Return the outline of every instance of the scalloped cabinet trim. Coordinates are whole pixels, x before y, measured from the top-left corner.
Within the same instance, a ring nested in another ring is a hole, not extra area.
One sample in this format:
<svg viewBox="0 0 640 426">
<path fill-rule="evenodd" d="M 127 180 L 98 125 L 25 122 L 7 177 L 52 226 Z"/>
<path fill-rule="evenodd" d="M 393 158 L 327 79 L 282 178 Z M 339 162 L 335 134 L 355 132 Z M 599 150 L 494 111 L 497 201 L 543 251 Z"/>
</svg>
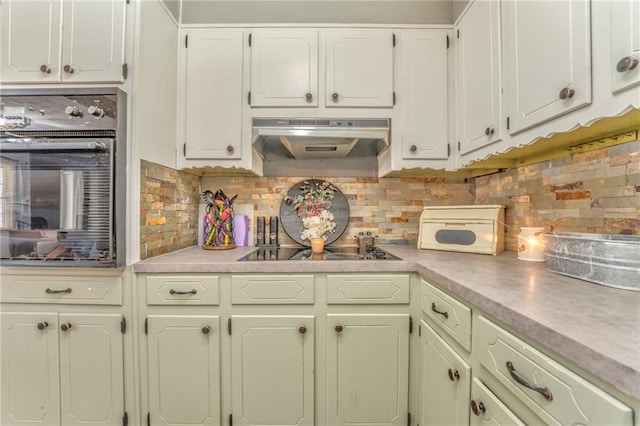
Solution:
<svg viewBox="0 0 640 426">
<path fill-rule="evenodd" d="M 36 277 L 3 275 L 2 280 L 3 284 L 0 291 L 1 303 L 46 303 L 122 305 L 122 277 L 108 277 L 96 278 L 63 276 L 65 277 L 49 278 L 44 279 Z"/>
<path fill-rule="evenodd" d="M 164 276 L 147 276 L 147 303 L 150 305 L 160 305 L 164 304 L 177 305 L 219 305 L 219 276 L 212 275 Z"/>
<path fill-rule="evenodd" d="M 314 274 L 307 275 L 288 275 L 284 276 L 280 275 L 233 275 L 231 278 L 232 296 L 232 304 L 314 304 Z"/>
<path fill-rule="evenodd" d="M 379 274 L 367 276 L 368 275 L 335 275 L 331 274 L 327 276 L 327 302 L 330 304 L 357 304 L 361 303 L 366 304 L 402 304 L 409 303 L 409 274 L 403 274 L 389 275 Z"/>
</svg>

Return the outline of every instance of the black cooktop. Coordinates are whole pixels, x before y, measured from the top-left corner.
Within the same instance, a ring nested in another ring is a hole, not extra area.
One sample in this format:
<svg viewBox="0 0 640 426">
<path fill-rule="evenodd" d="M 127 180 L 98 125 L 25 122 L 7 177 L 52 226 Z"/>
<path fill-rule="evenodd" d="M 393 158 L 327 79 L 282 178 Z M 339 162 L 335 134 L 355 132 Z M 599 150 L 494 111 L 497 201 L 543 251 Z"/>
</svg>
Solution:
<svg viewBox="0 0 640 426">
<path fill-rule="evenodd" d="M 399 258 L 383 250 L 376 247 L 367 247 L 366 251 L 362 253 L 357 246 L 326 246 L 322 254 L 313 254 L 310 248 L 298 246 L 292 247 L 278 247 L 274 248 L 258 247 L 256 250 L 237 260 L 242 261 L 261 261 L 284 260 L 400 260 Z"/>
</svg>

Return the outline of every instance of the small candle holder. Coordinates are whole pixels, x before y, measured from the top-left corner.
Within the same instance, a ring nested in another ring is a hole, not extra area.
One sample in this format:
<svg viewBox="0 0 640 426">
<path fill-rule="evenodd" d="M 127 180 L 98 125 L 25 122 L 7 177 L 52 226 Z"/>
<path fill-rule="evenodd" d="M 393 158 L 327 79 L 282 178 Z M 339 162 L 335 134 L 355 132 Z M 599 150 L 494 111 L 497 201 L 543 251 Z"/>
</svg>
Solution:
<svg viewBox="0 0 640 426">
<path fill-rule="evenodd" d="M 518 236 L 518 259 L 520 260 L 536 262 L 543 262 L 546 260 L 544 254 L 544 243 L 542 237 L 545 227 L 522 227 L 519 235 Z"/>
</svg>

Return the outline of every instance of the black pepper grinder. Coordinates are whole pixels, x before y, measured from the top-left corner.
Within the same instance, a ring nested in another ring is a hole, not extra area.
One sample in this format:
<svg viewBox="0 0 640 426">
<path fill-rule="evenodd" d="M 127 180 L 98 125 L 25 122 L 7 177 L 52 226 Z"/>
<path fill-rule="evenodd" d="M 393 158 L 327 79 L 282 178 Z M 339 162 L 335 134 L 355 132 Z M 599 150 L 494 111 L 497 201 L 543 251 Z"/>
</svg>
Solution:
<svg viewBox="0 0 640 426">
<path fill-rule="evenodd" d="M 269 245 L 275 247 L 279 246 L 278 245 L 278 217 L 276 216 L 271 216 L 270 218 L 270 222 L 269 231 L 270 229 L 269 238 Z"/>
<path fill-rule="evenodd" d="M 261 216 L 257 217 L 256 244 L 258 246 L 264 246 L 265 244 L 265 217 Z"/>
</svg>

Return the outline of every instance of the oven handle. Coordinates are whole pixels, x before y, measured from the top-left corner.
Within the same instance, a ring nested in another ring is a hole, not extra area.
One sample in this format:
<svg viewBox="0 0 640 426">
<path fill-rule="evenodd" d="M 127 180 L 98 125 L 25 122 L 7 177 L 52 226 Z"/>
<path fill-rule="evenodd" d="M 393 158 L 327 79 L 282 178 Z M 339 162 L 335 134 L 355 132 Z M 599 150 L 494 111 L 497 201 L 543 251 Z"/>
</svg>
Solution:
<svg viewBox="0 0 640 426">
<path fill-rule="evenodd" d="M 40 141 L 36 142 L 25 142 L 21 143 L 7 142 L 0 142 L 0 151 L 15 152 L 53 151 L 96 151 L 101 152 L 108 151 L 108 146 L 105 142 L 99 141 L 65 142 L 49 142 Z"/>
</svg>

